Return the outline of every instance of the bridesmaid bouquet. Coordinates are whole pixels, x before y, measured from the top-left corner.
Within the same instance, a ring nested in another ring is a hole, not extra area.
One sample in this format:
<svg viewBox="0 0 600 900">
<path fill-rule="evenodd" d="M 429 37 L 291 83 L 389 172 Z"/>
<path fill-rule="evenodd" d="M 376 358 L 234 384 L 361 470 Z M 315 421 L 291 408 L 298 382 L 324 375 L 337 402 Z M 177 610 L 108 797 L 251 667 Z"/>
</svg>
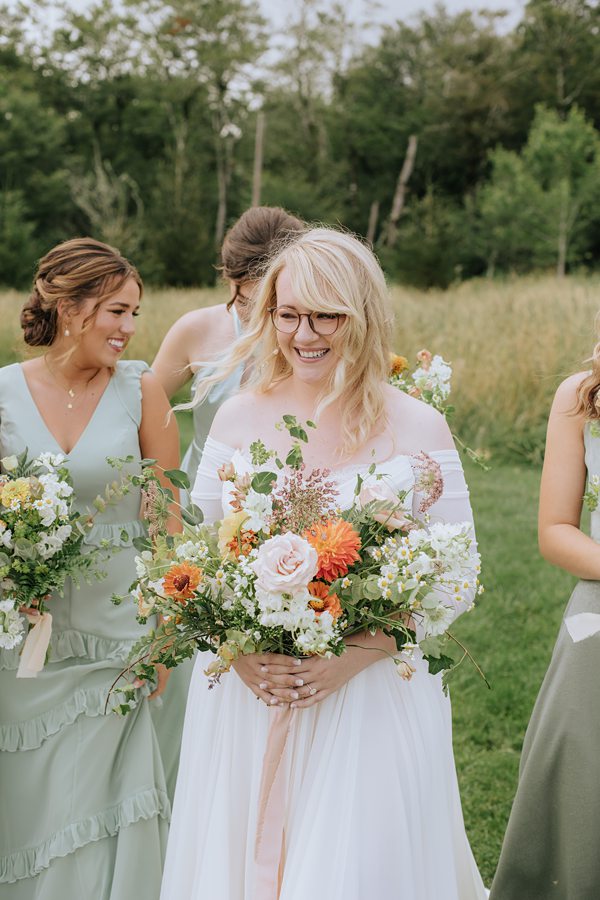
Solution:
<svg viewBox="0 0 600 900">
<path fill-rule="evenodd" d="M 452 366 L 438 354 L 433 355 L 429 350 L 424 349 L 416 353 L 417 367 L 409 373 L 409 364 L 406 357 L 393 354 L 390 363 L 389 383 L 412 396 L 426 402 L 443 414 L 446 419 L 450 419 L 455 409 L 448 401 L 451 389 Z M 453 437 L 455 441 L 468 457 L 486 471 L 490 470 L 485 461 L 483 453 L 475 451 L 469 447 L 453 432 Z"/>
<path fill-rule="evenodd" d="M 167 535 L 162 512 L 170 502 L 151 468 L 144 469 L 146 509 L 152 540 L 138 539 L 137 578 L 130 589 L 138 608 L 139 621 L 158 613 L 160 624 L 133 647 L 129 671 L 137 678 L 152 678 L 152 666 L 159 662 L 171 668 L 198 650 L 211 650 L 216 656 L 206 671 L 212 687 L 240 654 L 274 652 L 300 656 L 342 654 L 347 636 L 363 631 L 381 629 L 396 639 L 398 672 L 407 679 L 413 674 L 410 657 L 418 642 L 433 673 L 456 667 L 455 640 L 447 631 L 458 607 L 466 605 L 479 590 L 479 554 L 475 551 L 471 524 L 428 524 L 425 513 L 443 492 L 440 466 L 424 453 L 412 460 L 421 521 L 412 515 L 412 490 L 396 492 L 372 465 L 364 477 L 358 474 L 351 507 L 343 512 L 336 507 L 336 489 L 326 470 L 305 471 L 299 441 L 307 441 L 306 430 L 290 415 L 283 421 L 295 441 L 285 461 L 289 473 L 277 479 L 285 464 L 259 440 L 251 445 L 251 461 L 238 454 L 218 472 L 229 498 L 231 514 L 210 528 L 201 524 L 198 509 L 183 510 L 182 534 Z M 119 689 L 121 712 L 126 713 L 134 702 L 136 682 Z M 186 486 L 183 472 L 166 473 L 177 486 Z"/>
<path fill-rule="evenodd" d="M 51 632 L 52 617 L 45 607 L 50 592 L 61 589 L 67 576 L 76 577 L 89 573 L 100 576 L 96 569 L 96 554 L 81 551 L 86 530 L 92 523 L 93 515 L 82 515 L 73 509 L 73 488 L 63 454 L 43 453 L 31 461 L 26 452 L 1 459 L 0 491 L 0 648 L 13 649 L 25 641 L 17 677 L 34 677 L 43 666 Z M 32 627 L 25 639 L 25 621 Z"/>
</svg>

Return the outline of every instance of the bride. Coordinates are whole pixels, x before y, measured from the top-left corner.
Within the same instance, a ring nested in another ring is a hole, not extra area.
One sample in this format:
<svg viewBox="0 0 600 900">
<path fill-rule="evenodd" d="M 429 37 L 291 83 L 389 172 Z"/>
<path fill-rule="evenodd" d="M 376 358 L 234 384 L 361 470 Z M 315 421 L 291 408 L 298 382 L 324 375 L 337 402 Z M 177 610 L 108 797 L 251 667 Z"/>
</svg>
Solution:
<svg viewBox="0 0 600 900">
<path fill-rule="evenodd" d="M 396 646 L 388 636 L 378 633 L 352 637 L 342 657 L 297 659 L 271 654 L 243 656 L 215 690 L 209 690 L 204 671 L 213 654 L 198 654 L 188 701 L 180 767 L 161 900 L 196 900 L 215 895 L 231 900 L 372 900 L 380 896 L 408 900 L 479 900 L 486 895 L 465 834 L 453 757 L 450 702 L 443 694 L 440 677 L 431 675 L 417 650 L 412 680 L 402 680 L 391 658 Z M 408 490 L 415 512 L 419 504 L 412 459 L 424 450 L 441 466 L 444 492 L 430 510 L 432 520 L 451 522 L 471 519 L 467 487 L 446 422 L 439 412 L 387 384 L 391 322 L 384 276 L 373 254 L 352 235 L 317 227 L 290 241 L 273 260 L 257 293 L 249 326 L 215 374 L 201 385 L 198 401 L 244 360 L 251 361 L 253 372 L 245 390 L 221 405 L 207 440 L 192 496 L 210 522 L 223 516 L 222 486 L 216 470 L 238 453 L 246 454 L 257 437 L 285 458 L 290 436 L 275 426 L 286 413 L 319 423 L 303 453 L 307 469 L 327 467 L 336 483 L 340 507 L 350 506 L 357 476 L 373 463 L 397 491 Z M 285 754 L 284 847 L 270 846 L 278 874 L 269 886 L 260 881 L 254 854 L 261 780 L 269 725 L 280 707 L 294 708 Z"/>
</svg>

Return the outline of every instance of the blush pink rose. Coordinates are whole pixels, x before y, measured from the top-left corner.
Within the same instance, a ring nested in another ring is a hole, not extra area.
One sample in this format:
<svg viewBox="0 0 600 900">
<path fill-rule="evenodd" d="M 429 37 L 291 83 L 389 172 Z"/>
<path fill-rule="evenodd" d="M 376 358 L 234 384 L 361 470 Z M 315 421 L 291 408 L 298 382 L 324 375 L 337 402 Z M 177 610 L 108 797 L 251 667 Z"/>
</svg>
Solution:
<svg viewBox="0 0 600 900">
<path fill-rule="evenodd" d="M 265 591 L 273 593 L 288 593 L 293 594 L 306 589 L 308 584 L 316 574 L 318 566 L 318 556 L 316 551 L 306 539 L 292 533 L 273 536 L 261 545 L 256 559 L 251 565 L 257 575 L 257 585 Z"/>
<path fill-rule="evenodd" d="M 373 519 L 385 525 L 391 531 L 410 528 L 412 523 L 405 516 L 400 504 L 399 495 L 384 481 L 378 481 L 364 483 L 358 496 L 359 505 L 363 508 L 370 503 L 386 504 L 371 512 Z"/>
</svg>

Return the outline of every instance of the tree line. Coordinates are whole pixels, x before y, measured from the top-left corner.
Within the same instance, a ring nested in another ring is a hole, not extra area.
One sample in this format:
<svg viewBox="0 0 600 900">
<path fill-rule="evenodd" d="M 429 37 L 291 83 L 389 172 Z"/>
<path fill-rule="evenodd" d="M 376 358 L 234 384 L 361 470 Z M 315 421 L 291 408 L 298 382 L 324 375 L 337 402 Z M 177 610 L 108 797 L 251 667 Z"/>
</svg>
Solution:
<svg viewBox="0 0 600 900">
<path fill-rule="evenodd" d="M 382 27 L 377 34 L 348 19 L 343 4 L 300 0 L 282 33 L 275 33 L 254 0 L 101 0 L 80 13 L 65 5 L 57 25 L 46 26 L 44 3 L 31 1 L 12 9 L 0 5 L 0 283 L 20 287 L 30 280 L 33 261 L 57 241 L 79 234 L 93 234 L 132 256 L 149 282 L 177 285 L 212 284 L 219 248 L 226 227 L 250 204 L 280 205 L 309 220 L 343 224 L 373 243 L 390 277 L 426 287 L 475 276 L 553 268 L 558 273 L 597 266 L 600 255 L 600 10 L 596 0 L 529 0 L 516 27 L 507 30 L 501 15 L 485 11 L 451 14 L 440 4 L 435 11 Z"/>
</svg>

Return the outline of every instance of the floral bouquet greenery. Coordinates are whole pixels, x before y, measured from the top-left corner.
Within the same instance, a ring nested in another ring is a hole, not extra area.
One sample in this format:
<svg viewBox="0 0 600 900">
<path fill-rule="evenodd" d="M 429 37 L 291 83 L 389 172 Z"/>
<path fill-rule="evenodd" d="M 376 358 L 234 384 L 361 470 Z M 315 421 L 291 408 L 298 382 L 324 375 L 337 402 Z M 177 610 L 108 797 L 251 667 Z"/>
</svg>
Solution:
<svg viewBox="0 0 600 900">
<path fill-rule="evenodd" d="M 416 354 L 417 366 L 411 373 L 407 357 L 392 354 L 390 365 L 389 383 L 412 396 L 422 400 L 442 413 L 447 420 L 451 418 L 455 408 L 449 401 L 451 389 L 452 366 L 438 354 L 433 354 L 425 348 Z M 484 458 L 486 454 L 470 449 L 453 431 L 453 438 L 467 456 L 485 470 L 489 469 Z"/>
<path fill-rule="evenodd" d="M 34 677 L 43 666 L 50 637 L 52 618 L 46 607 L 47 598 L 54 591 L 62 589 L 67 575 L 76 579 L 82 576 L 102 577 L 103 573 L 97 569 L 98 553 L 82 548 L 86 531 L 93 521 L 93 514 L 82 515 L 73 509 L 73 487 L 63 454 L 43 453 L 31 460 L 26 450 L 19 455 L 1 459 L 0 493 L 0 648 L 13 649 L 25 641 L 17 677 Z M 25 623 L 29 622 L 30 629 L 25 640 Z M 107 502 L 100 497 L 98 503 Z"/>
<path fill-rule="evenodd" d="M 284 423 L 295 440 L 285 463 L 259 441 L 252 444 L 250 461 L 240 454 L 218 471 L 232 511 L 219 524 L 203 526 L 198 509 L 183 510 L 181 534 L 167 534 L 165 513 L 173 497 L 162 488 L 153 469 L 144 468 L 146 511 L 152 539 L 138 539 L 137 578 L 130 588 L 142 623 L 152 614 L 159 614 L 159 627 L 145 635 L 133 649 L 129 669 L 136 681 L 119 689 L 121 713 L 134 704 L 137 679 L 150 678 L 156 662 L 171 668 L 198 650 L 210 650 L 216 655 L 206 672 L 214 685 L 240 654 L 274 652 L 300 656 L 342 654 L 348 635 L 381 629 L 396 640 L 398 672 L 408 678 L 413 672 L 409 657 L 418 642 L 433 673 L 456 666 L 456 654 L 449 649 L 455 640 L 447 630 L 459 607 L 470 605 L 478 589 L 479 556 L 475 549 L 471 523 L 428 524 L 426 513 L 444 490 L 439 465 L 424 453 L 414 458 L 415 488 L 421 497 L 417 519 L 412 513 L 412 490 L 397 492 L 372 465 L 365 476 L 358 475 L 350 509 L 337 509 L 335 486 L 325 470 L 305 471 L 300 444 L 308 435 L 292 416 L 284 416 Z M 186 486 L 183 472 L 169 472 L 175 485 Z"/>
</svg>

